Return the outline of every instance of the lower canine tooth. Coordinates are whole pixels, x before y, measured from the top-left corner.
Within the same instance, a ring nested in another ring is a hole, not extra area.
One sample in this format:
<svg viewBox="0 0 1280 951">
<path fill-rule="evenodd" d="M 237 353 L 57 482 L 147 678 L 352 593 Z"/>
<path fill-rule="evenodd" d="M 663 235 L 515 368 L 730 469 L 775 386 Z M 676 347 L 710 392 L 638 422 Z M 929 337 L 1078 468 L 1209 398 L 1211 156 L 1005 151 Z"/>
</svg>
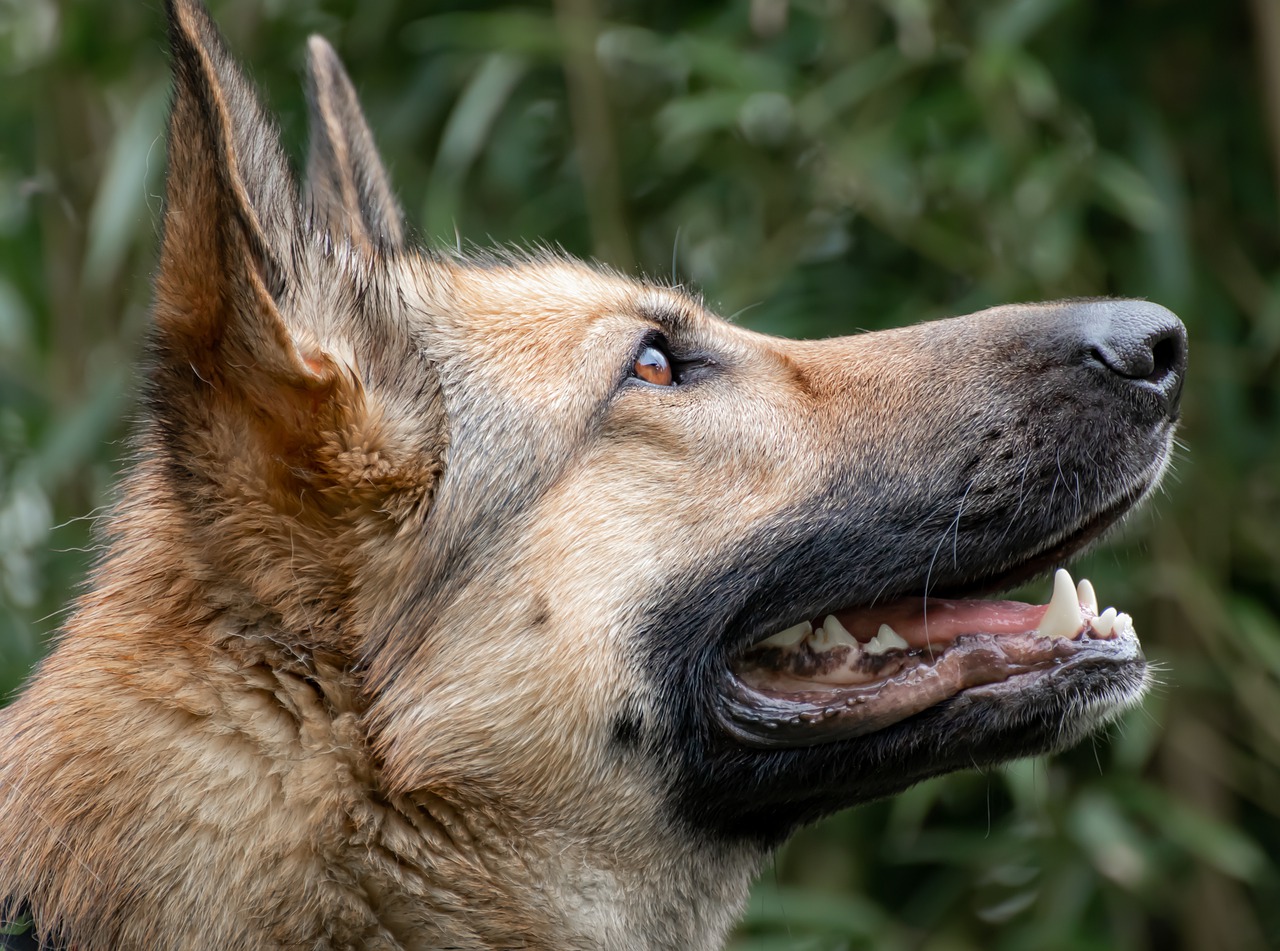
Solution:
<svg viewBox="0 0 1280 951">
<path fill-rule="evenodd" d="M 760 642 L 758 646 L 765 647 L 778 647 L 785 648 L 795 646 L 813 631 L 811 622 L 805 621 L 775 634 Z"/>
<path fill-rule="evenodd" d="M 910 646 L 907 641 L 899 635 L 888 624 L 881 624 L 876 636 L 864 646 L 865 652 L 872 655 L 879 655 L 894 649 L 906 649 Z"/>
<path fill-rule="evenodd" d="M 1081 613 L 1075 585 L 1067 569 L 1059 569 L 1055 574 L 1053 595 L 1044 615 L 1037 633 L 1041 636 L 1050 637 L 1072 638 L 1081 628 Z"/>
</svg>

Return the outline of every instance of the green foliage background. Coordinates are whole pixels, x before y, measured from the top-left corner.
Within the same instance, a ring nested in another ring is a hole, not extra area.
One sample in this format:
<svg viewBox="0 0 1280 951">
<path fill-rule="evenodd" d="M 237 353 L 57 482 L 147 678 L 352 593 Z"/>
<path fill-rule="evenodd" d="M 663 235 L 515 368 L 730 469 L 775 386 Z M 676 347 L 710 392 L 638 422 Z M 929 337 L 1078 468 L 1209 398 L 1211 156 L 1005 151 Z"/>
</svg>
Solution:
<svg viewBox="0 0 1280 951">
<path fill-rule="evenodd" d="M 1276 190 L 1280 81 L 1280 7 L 1271 0 L 992 0 L 762 0 L 722 5 L 702 0 L 413 3 L 408 0 L 219 0 L 213 12 L 264 88 L 299 156 L 304 135 L 301 69 L 305 37 L 316 30 L 333 39 L 355 78 L 408 212 L 428 240 L 488 243 L 544 238 L 628 270 L 697 284 L 723 313 L 770 332 L 810 337 L 877 328 L 1019 300 L 1100 293 L 1151 297 L 1183 315 L 1193 339 L 1180 460 L 1164 494 L 1113 543 L 1078 563 L 1104 598 L 1132 612 L 1164 684 L 1109 737 L 1055 759 L 927 783 L 892 801 L 850 811 L 798 837 L 761 877 L 735 949 L 1259 949 L 1280 946 L 1280 271 Z M 160 3 L 135 0 L 0 0 L 0 692 L 11 692 L 40 653 L 92 555 L 92 517 L 109 498 L 132 411 L 161 204 L 167 82 Z"/>
</svg>

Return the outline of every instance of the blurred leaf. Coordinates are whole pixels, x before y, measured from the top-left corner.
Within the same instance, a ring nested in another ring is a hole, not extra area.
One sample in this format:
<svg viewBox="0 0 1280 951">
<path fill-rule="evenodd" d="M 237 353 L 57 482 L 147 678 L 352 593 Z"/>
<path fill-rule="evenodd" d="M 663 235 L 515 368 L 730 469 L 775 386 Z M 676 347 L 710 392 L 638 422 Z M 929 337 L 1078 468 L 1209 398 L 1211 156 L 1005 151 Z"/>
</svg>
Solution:
<svg viewBox="0 0 1280 951">
<path fill-rule="evenodd" d="M 1134 167 L 1117 156 L 1103 154 L 1098 156 L 1094 169 L 1095 180 L 1103 196 L 1118 214 L 1134 227 L 1140 230 L 1153 232 L 1167 224 L 1168 211 L 1144 176 Z"/>
<path fill-rule="evenodd" d="M 150 226 L 158 224 L 159 202 L 156 202 L 154 220 L 147 196 L 158 193 L 164 153 L 162 137 L 169 96 L 168 81 L 155 81 L 132 107 L 132 113 L 121 126 L 112 146 L 89 217 L 88 238 L 84 267 L 84 280 L 87 287 L 97 292 L 117 279 L 132 237 L 140 231 L 149 235 L 153 228 L 139 229 L 138 222 L 143 219 Z"/>
<path fill-rule="evenodd" d="M 1130 889 L 1139 885 L 1148 873 L 1148 859 L 1142 837 L 1110 800 L 1096 794 L 1081 797 L 1073 809 L 1070 824 L 1078 840 L 1091 856 L 1095 866 L 1101 874 Z"/>
<path fill-rule="evenodd" d="M 782 888 L 768 889 L 759 889 L 753 894 L 743 919 L 743 929 L 748 932 L 768 928 L 784 928 L 793 934 L 808 932 L 825 936 L 858 939 L 851 947 L 873 947 L 880 951 L 887 951 L 904 946 L 900 938 L 895 936 L 892 922 L 876 907 L 853 896 L 825 896 L 806 891 Z"/>
<path fill-rule="evenodd" d="M 1271 864 L 1266 854 L 1242 832 L 1229 823 L 1215 818 L 1180 801 L 1157 787 L 1130 784 L 1127 789 L 1127 798 L 1168 840 L 1227 875 L 1246 880 L 1252 880 Z"/>
<path fill-rule="evenodd" d="M 424 219 L 428 222 L 427 233 L 446 240 L 455 230 L 459 215 L 459 202 L 466 174 L 481 152 L 499 114 L 526 67 L 520 59 L 498 52 L 484 59 L 455 105 L 443 133 L 432 170 Z"/>
</svg>

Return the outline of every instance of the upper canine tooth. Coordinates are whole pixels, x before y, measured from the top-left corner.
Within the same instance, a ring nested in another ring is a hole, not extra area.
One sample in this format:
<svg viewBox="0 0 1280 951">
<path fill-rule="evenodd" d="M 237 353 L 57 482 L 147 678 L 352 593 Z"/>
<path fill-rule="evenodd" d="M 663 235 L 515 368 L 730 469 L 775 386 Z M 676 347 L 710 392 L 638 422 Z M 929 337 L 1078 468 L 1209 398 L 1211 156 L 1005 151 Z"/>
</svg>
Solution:
<svg viewBox="0 0 1280 951">
<path fill-rule="evenodd" d="M 1078 602 L 1083 605 L 1089 610 L 1091 614 L 1097 615 L 1099 612 L 1099 603 L 1093 586 L 1089 580 L 1082 578 L 1078 583 L 1076 589 L 1076 594 Z"/>
<path fill-rule="evenodd" d="M 1071 638 L 1077 633 L 1081 626 L 1080 604 L 1077 599 L 1076 587 L 1070 574 L 1066 569 L 1058 569 L 1054 578 L 1054 592 L 1046 610 L 1037 633 L 1041 636 Z"/>
<path fill-rule="evenodd" d="M 887 624 L 882 623 L 875 637 L 865 645 L 864 652 L 873 655 L 879 655 L 894 649 L 907 649 L 910 644 Z"/>
<path fill-rule="evenodd" d="M 795 646 L 812 632 L 812 623 L 805 621 L 779 632 L 760 642 L 757 646 L 776 647 L 785 648 Z"/>
<path fill-rule="evenodd" d="M 828 615 L 820 628 L 816 630 L 810 642 L 810 647 L 816 651 L 821 651 L 841 646 L 858 647 L 858 642 L 844 627 L 834 615 Z"/>
<path fill-rule="evenodd" d="M 1095 632 L 1105 637 L 1110 635 L 1117 619 L 1117 613 L 1115 607 L 1109 607 L 1104 611 L 1090 621 L 1090 625 Z"/>
</svg>

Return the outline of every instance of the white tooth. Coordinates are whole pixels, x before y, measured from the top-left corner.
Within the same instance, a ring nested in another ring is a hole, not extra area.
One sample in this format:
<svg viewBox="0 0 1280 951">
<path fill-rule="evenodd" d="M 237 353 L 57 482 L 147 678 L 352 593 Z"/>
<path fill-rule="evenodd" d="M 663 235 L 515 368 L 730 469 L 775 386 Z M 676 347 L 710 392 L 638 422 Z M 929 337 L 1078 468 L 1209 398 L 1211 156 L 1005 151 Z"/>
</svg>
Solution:
<svg viewBox="0 0 1280 951">
<path fill-rule="evenodd" d="M 760 642 L 757 646 L 785 648 L 795 646 L 814 630 L 810 622 L 806 621 L 779 632 Z"/>
<path fill-rule="evenodd" d="M 1099 612 L 1099 605 L 1095 591 L 1093 586 L 1088 579 L 1082 579 L 1077 583 L 1076 592 L 1078 602 L 1085 606 L 1092 614 L 1097 615 Z"/>
<path fill-rule="evenodd" d="M 1131 616 L 1122 612 L 1117 615 L 1115 623 L 1115 631 L 1122 636 L 1133 636 L 1135 632 Z"/>
<path fill-rule="evenodd" d="M 844 627 L 834 615 L 829 615 L 824 621 L 822 626 L 816 630 L 810 644 L 813 650 L 822 651 L 842 646 L 851 647 L 858 647 L 858 642 Z"/>
<path fill-rule="evenodd" d="M 872 655 L 879 655 L 893 649 L 908 649 L 909 643 L 899 635 L 888 624 L 881 624 L 876 635 L 864 648 L 865 652 Z"/>
<path fill-rule="evenodd" d="M 1038 632 L 1039 636 L 1071 638 L 1077 633 L 1081 625 L 1080 609 L 1075 585 L 1067 569 L 1059 569 L 1055 574 L 1053 595 L 1044 615 Z"/>
<path fill-rule="evenodd" d="M 877 637 L 895 649 L 908 649 L 910 645 L 906 640 L 887 624 L 881 624 L 877 633 Z"/>
<path fill-rule="evenodd" d="M 828 615 L 824 621 L 823 626 L 830 636 L 832 640 L 839 644 L 852 645 L 856 645 L 858 642 L 834 615 Z"/>
<path fill-rule="evenodd" d="M 1110 635 L 1117 619 L 1117 613 L 1115 607 L 1109 607 L 1099 615 L 1091 620 L 1090 624 L 1093 630 L 1105 638 Z"/>
</svg>

